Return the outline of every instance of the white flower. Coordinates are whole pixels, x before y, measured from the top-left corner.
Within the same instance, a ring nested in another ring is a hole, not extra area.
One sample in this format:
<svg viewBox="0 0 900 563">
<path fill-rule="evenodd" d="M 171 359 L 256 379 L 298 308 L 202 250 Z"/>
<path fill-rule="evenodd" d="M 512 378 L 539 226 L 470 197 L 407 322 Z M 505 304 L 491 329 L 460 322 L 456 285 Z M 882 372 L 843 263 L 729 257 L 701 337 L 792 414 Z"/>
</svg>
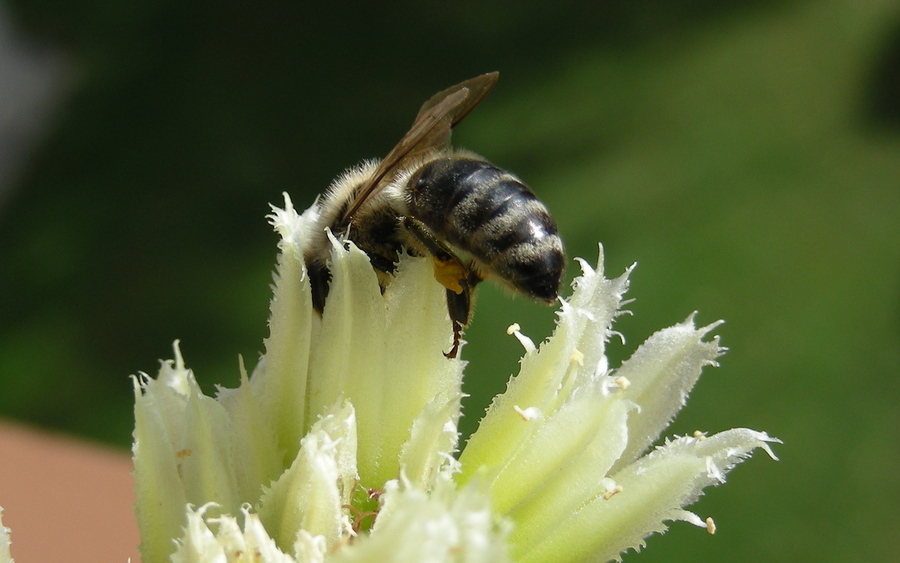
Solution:
<svg viewBox="0 0 900 563">
<path fill-rule="evenodd" d="M 10 532 L 9 528 L 4 527 L 2 521 L 2 514 L 3 510 L 0 506 L 0 563 L 14 563 L 10 553 L 10 546 L 11 542 L 10 537 Z"/>
<path fill-rule="evenodd" d="M 365 253 L 332 237 L 332 284 L 323 316 L 314 313 L 301 250 L 314 210 L 298 215 L 286 195 L 285 209 L 275 209 L 271 219 L 282 240 L 264 356 L 249 377 L 241 363 L 241 387 L 219 390 L 217 398 L 203 396 L 175 345 L 175 360 L 164 362 L 156 379 L 143 375 L 135 380 L 136 418 L 134 457 L 142 560 L 205 561 L 569 561 L 617 559 L 628 548 L 640 549 L 647 535 L 665 530 L 665 520 L 684 520 L 712 530 L 712 523 L 682 509 L 759 446 L 771 455 L 766 434 L 744 429 L 672 439 L 646 454 L 684 402 L 704 365 L 712 364 L 722 351 L 716 338 L 702 340 L 717 324 L 695 329 L 692 318 L 655 334 L 618 370 L 609 369 L 604 351 L 627 286 L 627 273 L 610 281 L 583 262 L 571 299 L 563 302 L 555 335 L 537 347 L 514 326 L 510 330 L 526 348 L 520 372 L 496 400 L 456 461 L 463 361 L 442 356 L 452 339 L 442 285 L 435 283 L 429 261 L 406 256 L 383 294 Z"/>
</svg>

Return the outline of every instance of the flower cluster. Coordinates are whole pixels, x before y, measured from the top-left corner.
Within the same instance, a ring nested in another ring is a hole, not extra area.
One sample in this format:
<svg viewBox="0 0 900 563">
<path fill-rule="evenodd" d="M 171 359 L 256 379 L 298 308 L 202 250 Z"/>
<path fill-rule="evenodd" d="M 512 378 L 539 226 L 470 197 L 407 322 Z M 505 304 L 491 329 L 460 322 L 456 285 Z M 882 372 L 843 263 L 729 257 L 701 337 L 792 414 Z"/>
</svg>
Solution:
<svg viewBox="0 0 900 563">
<path fill-rule="evenodd" d="M 717 324 L 696 328 L 692 318 L 653 335 L 618 369 L 609 368 L 604 350 L 628 284 L 628 273 L 610 280 L 584 262 L 570 299 L 562 300 L 555 333 L 538 347 L 514 326 L 510 330 L 526 348 L 519 373 L 495 400 L 461 454 L 458 439 L 463 362 L 441 354 L 453 339 L 442 287 L 434 281 L 430 262 L 404 256 L 391 283 L 383 292 L 366 255 L 349 242 L 332 238 L 331 287 L 324 314 L 314 312 L 301 250 L 315 210 L 298 215 L 287 196 L 284 209 L 274 208 L 270 220 L 282 239 L 264 356 L 249 376 L 241 361 L 241 386 L 219 390 L 215 398 L 203 395 L 175 345 L 175 359 L 164 362 L 157 377 L 136 377 L 134 455 L 138 515 L 143 561 L 465 561 L 469 562 L 614 560 L 630 548 L 639 549 L 648 535 L 666 530 L 665 521 L 684 520 L 712 530 L 713 524 L 683 509 L 708 486 L 724 482 L 724 474 L 758 447 L 770 454 L 767 434 L 745 429 L 670 439 L 652 449 L 701 373 L 723 352 L 716 337 L 703 340 Z"/>
</svg>

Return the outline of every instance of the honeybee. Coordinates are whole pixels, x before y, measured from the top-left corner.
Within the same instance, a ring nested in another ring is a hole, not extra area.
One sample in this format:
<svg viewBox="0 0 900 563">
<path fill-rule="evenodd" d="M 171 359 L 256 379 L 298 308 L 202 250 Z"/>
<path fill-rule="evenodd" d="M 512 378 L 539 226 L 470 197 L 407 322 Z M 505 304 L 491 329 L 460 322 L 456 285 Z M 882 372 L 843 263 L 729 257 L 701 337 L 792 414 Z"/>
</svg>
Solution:
<svg viewBox="0 0 900 563">
<path fill-rule="evenodd" d="M 367 161 L 344 172 L 316 202 L 313 227 L 303 253 L 311 283 L 313 305 L 320 314 L 324 310 L 331 276 L 328 269 L 329 249 L 326 227 L 339 239 L 352 241 L 369 256 L 383 289 L 389 280 L 403 251 L 433 258 L 435 278 L 446 288 L 447 304 L 453 331 L 452 349 L 443 355 L 452 359 L 458 353 L 462 331 L 470 323 L 474 287 L 486 278 L 494 278 L 518 292 L 549 304 L 557 299 L 565 262 L 563 246 L 557 227 L 545 205 L 517 177 L 490 164 L 475 153 L 450 148 L 451 130 L 481 102 L 499 78 L 496 72 L 469 79 L 436 94 L 423 104 L 411 128 L 382 161 Z"/>
</svg>

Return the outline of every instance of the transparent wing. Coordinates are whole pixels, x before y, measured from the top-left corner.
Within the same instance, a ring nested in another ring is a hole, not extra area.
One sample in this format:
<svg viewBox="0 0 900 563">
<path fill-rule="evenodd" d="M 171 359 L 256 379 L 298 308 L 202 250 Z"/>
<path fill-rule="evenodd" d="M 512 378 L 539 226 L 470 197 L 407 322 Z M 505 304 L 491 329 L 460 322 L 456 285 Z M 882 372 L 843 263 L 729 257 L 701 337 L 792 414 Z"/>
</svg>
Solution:
<svg viewBox="0 0 900 563">
<path fill-rule="evenodd" d="M 451 127 L 462 121 L 471 110 L 475 108 L 493 87 L 499 76 L 499 72 L 492 72 L 469 79 L 438 93 L 433 96 L 423 104 L 416 119 L 417 122 L 425 113 L 438 104 L 445 98 L 451 95 L 455 92 L 464 88 L 469 90 L 469 94 L 466 100 L 466 103 L 453 113 Z"/>
<path fill-rule="evenodd" d="M 337 225 L 345 226 L 359 209 L 364 204 L 392 180 L 396 171 L 401 168 L 403 163 L 426 153 L 431 150 L 448 146 L 452 128 L 474 109 L 488 93 L 498 78 L 498 73 L 494 72 L 467 80 L 438 93 L 423 104 L 411 128 L 381 162 L 372 176 L 360 189 L 353 201 Z"/>
</svg>

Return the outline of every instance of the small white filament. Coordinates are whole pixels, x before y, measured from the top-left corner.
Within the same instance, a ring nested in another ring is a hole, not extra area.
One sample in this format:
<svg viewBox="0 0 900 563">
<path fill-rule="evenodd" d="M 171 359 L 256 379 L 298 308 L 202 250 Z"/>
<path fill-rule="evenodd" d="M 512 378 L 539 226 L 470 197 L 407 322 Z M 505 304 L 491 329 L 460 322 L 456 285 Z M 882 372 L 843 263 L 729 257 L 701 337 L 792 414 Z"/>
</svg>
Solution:
<svg viewBox="0 0 900 563">
<path fill-rule="evenodd" d="M 518 323 L 514 323 L 507 328 L 507 334 L 514 335 L 523 347 L 527 353 L 533 352 L 536 348 L 534 342 L 529 338 L 520 332 L 520 326 Z"/>
</svg>

